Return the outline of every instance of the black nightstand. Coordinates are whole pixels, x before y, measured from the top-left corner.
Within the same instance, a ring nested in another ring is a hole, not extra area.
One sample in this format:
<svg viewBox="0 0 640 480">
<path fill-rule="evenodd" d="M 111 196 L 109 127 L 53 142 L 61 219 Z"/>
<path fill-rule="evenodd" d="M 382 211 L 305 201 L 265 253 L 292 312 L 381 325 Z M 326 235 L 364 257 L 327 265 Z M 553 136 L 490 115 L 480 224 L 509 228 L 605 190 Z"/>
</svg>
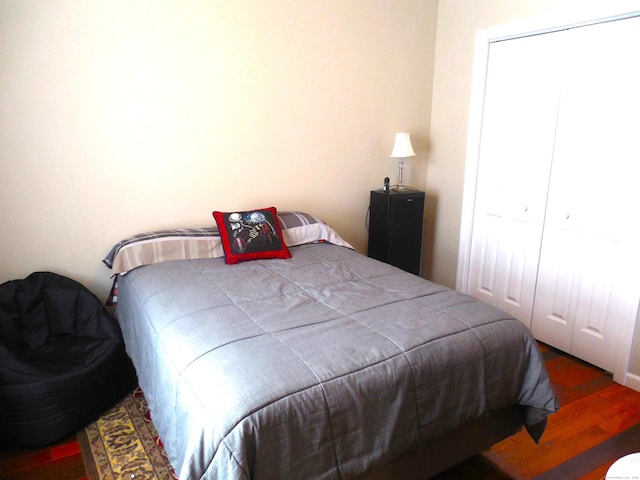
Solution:
<svg viewBox="0 0 640 480">
<path fill-rule="evenodd" d="M 368 246 L 368 256 L 396 266 L 408 272 L 420 275 L 425 193 L 420 191 L 406 190 L 384 192 L 383 190 L 371 191 L 370 200 L 370 212 Z"/>
</svg>

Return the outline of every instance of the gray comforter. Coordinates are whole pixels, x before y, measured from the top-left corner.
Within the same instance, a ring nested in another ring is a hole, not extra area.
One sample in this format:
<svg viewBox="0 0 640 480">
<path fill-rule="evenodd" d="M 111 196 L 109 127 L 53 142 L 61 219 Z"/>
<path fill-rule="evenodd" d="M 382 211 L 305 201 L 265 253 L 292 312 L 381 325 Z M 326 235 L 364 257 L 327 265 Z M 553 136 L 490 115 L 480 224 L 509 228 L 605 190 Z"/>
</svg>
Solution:
<svg viewBox="0 0 640 480">
<path fill-rule="evenodd" d="M 229 266 L 222 258 L 174 261 L 136 268 L 121 279 L 118 313 L 128 352 L 133 359 L 155 423 L 179 479 L 337 479 L 363 472 L 500 407 L 516 403 L 527 407 L 527 425 L 535 440 L 543 431 L 547 415 L 558 407 L 535 341 L 521 323 L 491 306 L 331 243 L 293 247 L 290 260 L 260 260 Z"/>
</svg>

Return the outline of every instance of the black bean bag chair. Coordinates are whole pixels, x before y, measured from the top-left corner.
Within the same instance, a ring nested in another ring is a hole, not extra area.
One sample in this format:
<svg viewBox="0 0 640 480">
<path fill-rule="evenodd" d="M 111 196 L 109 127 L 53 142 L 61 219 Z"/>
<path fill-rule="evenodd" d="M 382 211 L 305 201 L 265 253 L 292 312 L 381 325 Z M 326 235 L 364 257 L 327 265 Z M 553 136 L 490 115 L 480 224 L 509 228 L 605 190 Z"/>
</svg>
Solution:
<svg viewBox="0 0 640 480">
<path fill-rule="evenodd" d="M 0 288 L 0 447 L 37 447 L 51 444 L 74 433 L 98 417 L 120 400 L 135 387 L 137 381 L 132 364 L 125 352 L 120 330 L 116 320 L 105 310 L 98 298 L 74 280 L 50 272 L 36 272 L 25 279 L 6 282 Z"/>
</svg>

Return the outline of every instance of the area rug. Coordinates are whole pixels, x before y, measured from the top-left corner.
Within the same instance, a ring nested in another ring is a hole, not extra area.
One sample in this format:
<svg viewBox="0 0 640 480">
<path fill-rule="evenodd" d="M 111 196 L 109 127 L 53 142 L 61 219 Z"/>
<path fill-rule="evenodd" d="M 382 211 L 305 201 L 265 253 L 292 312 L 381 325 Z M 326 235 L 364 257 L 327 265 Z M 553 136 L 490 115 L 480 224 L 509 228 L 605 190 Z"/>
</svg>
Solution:
<svg viewBox="0 0 640 480">
<path fill-rule="evenodd" d="M 143 392 L 138 388 L 102 416 L 79 433 L 78 438 L 89 480 L 177 480 L 149 414 L 149 410 Z"/>
</svg>

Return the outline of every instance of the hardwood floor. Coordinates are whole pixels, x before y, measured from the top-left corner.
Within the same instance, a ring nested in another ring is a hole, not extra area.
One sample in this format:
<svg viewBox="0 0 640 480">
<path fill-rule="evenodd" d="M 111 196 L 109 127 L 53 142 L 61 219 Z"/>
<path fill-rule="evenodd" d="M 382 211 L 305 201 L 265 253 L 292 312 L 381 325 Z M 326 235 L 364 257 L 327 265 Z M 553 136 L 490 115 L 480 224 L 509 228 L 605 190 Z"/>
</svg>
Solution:
<svg viewBox="0 0 640 480">
<path fill-rule="evenodd" d="M 599 369 L 577 359 L 540 344 L 545 359 L 545 363 L 560 403 L 560 410 L 549 418 L 547 428 L 538 446 L 523 431 L 499 443 L 489 450 L 438 476 L 438 480 L 461 479 L 478 480 L 529 479 L 565 479 L 600 480 L 604 478 L 609 467 L 617 459 L 629 453 L 640 451 L 640 393 L 613 382 L 612 377 Z"/>
<path fill-rule="evenodd" d="M 74 435 L 52 446 L 30 450 L 22 450 L 0 451 L 0 480 L 86 480 L 87 476 L 79 445 Z"/>
<path fill-rule="evenodd" d="M 603 371 L 574 358 L 541 345 L 547 368 L 561 405 L 560 411 L 550 417 L 548 427 L 539 444 L 535 445 L 524 431 L 513 436 L 437 477 L 437 480 L 502 480 L 506 479 L 539 480 L 567 479 L 602 480 L 610 465 L 625 454 L 640 450 L 640 393 L 617 384 Z M 86 473 L 77 440 L 73 437 L 43 449 L 0 452 L 0 480 L 86 480 Z"/>
</svg>

